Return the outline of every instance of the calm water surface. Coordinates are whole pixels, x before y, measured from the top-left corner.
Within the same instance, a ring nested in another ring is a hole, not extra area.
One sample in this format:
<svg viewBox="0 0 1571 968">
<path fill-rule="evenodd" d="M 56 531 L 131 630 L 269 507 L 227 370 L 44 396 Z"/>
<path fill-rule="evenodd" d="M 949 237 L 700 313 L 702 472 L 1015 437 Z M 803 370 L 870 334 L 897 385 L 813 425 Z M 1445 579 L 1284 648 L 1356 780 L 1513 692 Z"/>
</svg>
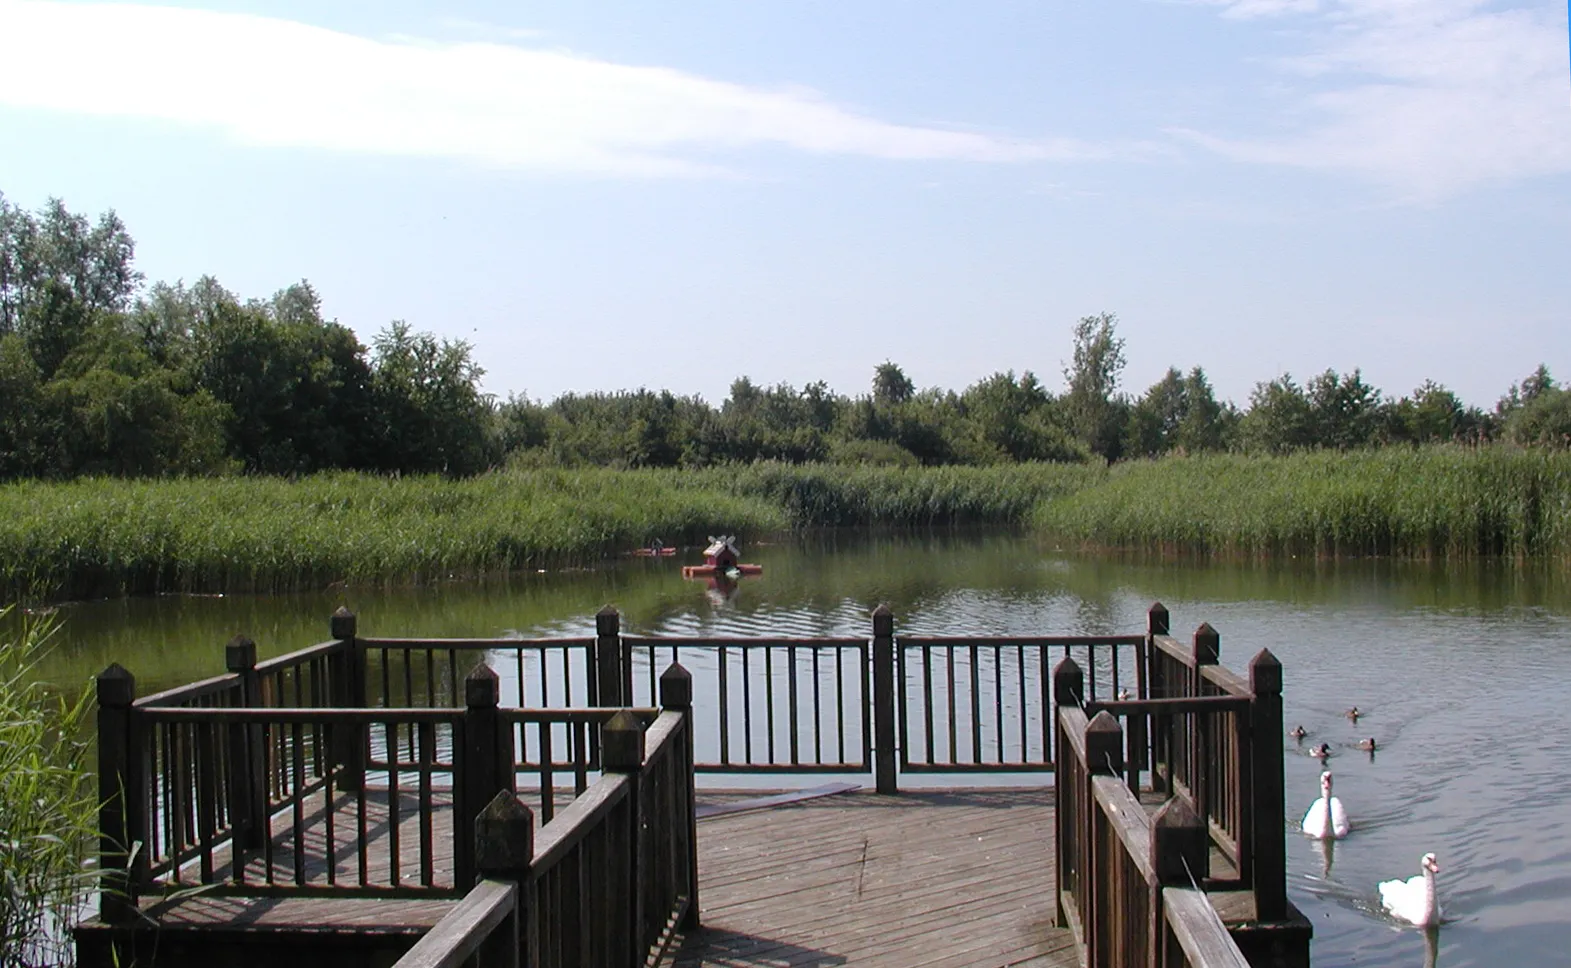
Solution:
<svg viewBox="0 0 1571 968">
<path fill-rule="evenodd" d="M 132 669 L 142 692 L 222 671 L 222 644 L 237 632 L 252 636 L 266 656 L 326 639 L 328 614 L 341 603 L 356 611 L 366 635 L 482 636 L 590 633 L 596 608 L 616 604 L 627 631 L 678 634 L 866 635 L 869 609 L 886 600 L 896 609 L 897 629 L 912 633 L 1094 633 L 1139 631 L 1153 599 L 1169 605 L 1177 635 L 1206 620 L 1221 632 L 1223 662 L 1236 670 L 1264 646 L 1285 664 L 1287 718 L 1335 748 L 1336 791 L 1351 813 L 1355 831 L 1329 855 L 1293 830 L 1289 832 L 1290 896 L 1315 923 L 1315 965 L 1571 965 L 1571 708 L 1571 580 L 1564 574 L 1493 564 L 1456 568 L 1384 561 L 1284 562 L 1268 566 L 1108 561 L 1067 554 L 1027 538 L 946 534 L 814 537 L 793 543 L 744 547 L 744 558 L 767 568 L 726 599 L 678 576 L 683 560 L 631 560 L 591 570 L 527 575 L 494 584 L 457 583 L 424 589 L 359 588 L 295 596 L 175 597 L 66 605 L 49 677 L 78 683 L 114 660 Z M 1377 881 L 1416 874 L 1421 853 L 1440 855 L 1440 897 L 1448 919 L 1435 940 L 1391 922 L 1378 911 Z M 1319 765 L 1284 738 L 1289 811 L 1294 820 L 1318 794 Z M 1352 747 L 1365 735 L 1379 741 L 1374 758 Z M 1341 712 L 1355 704 L 1368 715 L 1354 727 Z"/>
</svg>

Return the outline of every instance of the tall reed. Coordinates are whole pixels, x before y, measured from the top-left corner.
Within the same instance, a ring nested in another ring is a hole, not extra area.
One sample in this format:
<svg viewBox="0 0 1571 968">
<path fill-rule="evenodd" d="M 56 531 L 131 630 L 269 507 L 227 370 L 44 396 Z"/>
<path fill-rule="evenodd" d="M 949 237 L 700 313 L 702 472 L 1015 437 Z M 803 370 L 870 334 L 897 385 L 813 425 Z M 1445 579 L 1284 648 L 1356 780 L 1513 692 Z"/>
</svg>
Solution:
<svg viewBox="0 0 1571 968">
<path fill-rule="evenodd" d="M 84 736 L 89 707 L 86 690 L 74 696 L 63 696 L 39 682 L 35 671 L 52 628 L 8 608 L 0 608 L 0 966 L 69 965 L 75 956 L 68 932 L 77 919 L 90 886 L 85 863 L 96 828 L 96 799 Z"/>
<path fill-rule="evenodd" d="M 1033 525 L 1044 532 L 1101 547 L 1231 555 L 1397 556 L 1427 558 L 1571 556 L 1571 454 L 1497 447 L 1479 449 L 1439 446 L 1352 452 L 1312 452 L 1280 457 L 1209 455 L 1130 463 L 1115 467 L 1103 484 L 1039 506 L 1033 517 Z"/>
</svg>

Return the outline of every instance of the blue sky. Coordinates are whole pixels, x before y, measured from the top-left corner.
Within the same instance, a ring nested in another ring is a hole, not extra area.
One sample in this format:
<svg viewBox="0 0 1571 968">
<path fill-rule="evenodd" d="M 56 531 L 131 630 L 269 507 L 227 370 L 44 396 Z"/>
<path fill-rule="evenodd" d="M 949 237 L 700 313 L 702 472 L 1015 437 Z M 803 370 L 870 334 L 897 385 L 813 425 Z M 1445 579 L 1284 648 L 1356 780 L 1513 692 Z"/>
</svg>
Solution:
<svg viewBox="0 0 1571 968">
<path fill-rule="evenodd" d="M 364 342 L 391 319 L 473 343 L 489 392 L 549 399 L 562 392 L 662 387 L 720 402 L 734 376 L 865 393 L 875 365 L 893 359 L 920 385 L 959 389 L 998 370 L 1032 370 L 1056 389 L 1077 317 L 1115 311 L 1128 356 L 1123 388 L 1138 394 L 1169 366 L 1204 366 L 1220 394 L 1244 405 L 1256 381 L 1355 368 L 1393 396 L 1431 377 L 1483 407 L 1540 363 L 1571 379 L 1571 85 L 1565 3 L 1468 0 L 1095 0 L 632 2 L 211 1 L 167 6 L 0 0 L 0 192 L 30 209 L 56 194 L 75 211 L 118 210 L 138 242 L 138 265 L 150 280 L 213 276 L 243 296 L 261 296 L 305 277 Z"/>
</svg>

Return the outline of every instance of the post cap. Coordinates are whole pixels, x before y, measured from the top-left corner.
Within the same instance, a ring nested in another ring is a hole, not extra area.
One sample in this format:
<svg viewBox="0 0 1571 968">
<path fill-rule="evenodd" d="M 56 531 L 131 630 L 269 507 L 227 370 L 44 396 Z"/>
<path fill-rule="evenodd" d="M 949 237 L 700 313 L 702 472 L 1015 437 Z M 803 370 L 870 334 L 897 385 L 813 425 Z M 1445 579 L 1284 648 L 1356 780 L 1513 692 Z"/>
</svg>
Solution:
<svg viewBox="0 0 1571 968">
<path fill-rule="evenodd" d="M 619 634 L 619 613 L 614 606 L 607 604 L 596 613 L 596 634 L 600 636 L 614 636 Z"/>
<path fill-rule="evenodd" d="M 888 637 L 893 635 L 894 613 L 888 603 L 881 603 L 871 613 L 874 637 Z"/>
<path fill-rule="evenodd" d="M 1083 672 L 1077 662 L 1071 657 L 1065 656 L 1054 668 L 1052 676 L 1055 706 L 1079 706 L 1083 704 L 1084 682 Z"/>
<path fill-rule="evenodd" d="M 495 708 L 499 701 L 499 675 L 487 664 L 482 662 L 469 673 L 465 680 L 465 701 L 468 708 Z"/>
<path fill-rule="evenodd" d="M 601 731 L 602 763 L 605 770 L 626 772 L 641 769 L 644 757 L 644 726 L 638 717 L 628 710 L 624 709 L 619 711 L 604 724 Z"/>
<path fill-rule="evenodd" d="M 527 870 L 533 861 L 534 813 L 511 790 L 501 790 L 476 817 L 474 832 L 476 866 L 480 872 L 510 872 Z"/>
<path fill-rule="evenodd" d="M 690 672 L 678 662 L 674 662 L 660 675 L 660 706 L 667 708 L 690 708 L 692 704 L 692 677 Z"/>
<path fill-rule="evenodd" d="M 333 639 L 342 640 L 353 639 L 356 634 L 356 615 L 345 606 L 340 606 L 333 614 L 330 619 L 330 634 Z"/>
<path fill-rule="evenodd" d="M 113 663 L 96 677 L 96 700 L 101 707 L 128 707 L 135 700 L 135 684 L 134 675 L 118 663 Z"/>
<path fill-rule="evenodd" d="M 1153 634 L 1168 634 L 1170 630 L 1170 616 L 1167 607 L 1158 600 L 1148 608 L 1148 633 Z"/>
<path fill-rule="evenodd" d="M 1202 623 L 1196 630 L 1193 637 L 1194 655 L 1196 664 L 1216 664 L 1219 660 L 1219 633 L 1208 623 Z"/>
<path fill-rule="evenodd" d="M 1250 662 L 1249 669 L 1251 688 L 1255 694 L 1281 694 L 1283 686 L 1283 676 L 1281 663 L 1268 648 L 1263 648 Z"/>
<path fill-rule="evenodd" d="M 255 666 L 257 659 L 257 648 L 255 642 L 245 635 L 236 635 L 225 645 L 225 660 L 226 668 L 229 672 L 236 673 L 252 670 Z"/>
</svg>

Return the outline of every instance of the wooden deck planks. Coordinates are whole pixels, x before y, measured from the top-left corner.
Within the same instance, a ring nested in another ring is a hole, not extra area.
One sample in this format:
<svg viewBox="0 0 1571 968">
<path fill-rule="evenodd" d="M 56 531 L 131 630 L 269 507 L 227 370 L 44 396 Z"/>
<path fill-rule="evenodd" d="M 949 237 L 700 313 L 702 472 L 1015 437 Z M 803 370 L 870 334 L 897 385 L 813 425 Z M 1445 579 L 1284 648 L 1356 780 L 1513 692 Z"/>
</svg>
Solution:
<svg viewBox="0 0 1571 968">
<path fill-rule="evenodd" d="M 885 965 L 918 968 L 1027 964 L 1074 967 L 1079 959 L 1068 932 L 1052 926 L 1054 886 L 1051 793 L 1048 789 L 927 791 L 888 797 L 856 793 L 705 820 L 698 825 L 703 928 L 684 940 L 673 961 L 679 968 L 765 966 Z"/>
</svg>

